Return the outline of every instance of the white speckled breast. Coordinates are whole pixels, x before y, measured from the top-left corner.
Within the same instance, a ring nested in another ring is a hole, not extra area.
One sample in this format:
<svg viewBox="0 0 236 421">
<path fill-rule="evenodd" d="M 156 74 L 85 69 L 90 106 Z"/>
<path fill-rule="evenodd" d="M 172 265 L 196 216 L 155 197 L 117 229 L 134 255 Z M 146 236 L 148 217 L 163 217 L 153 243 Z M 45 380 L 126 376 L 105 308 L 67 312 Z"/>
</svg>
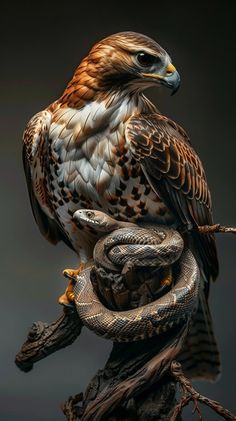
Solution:
<svg viewBox="0 0 236 421">
<path fill-rule="evenodd" d="M 58 108 L 54 112 L 49 133 L 49 157 L 47 181 L 52 203 L 58 218 L 81 259 L 85 260 L 91 256 L 92 248 L 98 235 L 90 227 L 79 230 L 72 219 L 73 212 L 80 208 L 100 209 L 116 218 L 123 220 L 131 220 L 153 218 L 162 223 L 169 223 L 171 216 L 165 206 L 151 189 L 139 165 L 131 155 L 129 148 L 124 136 L 125 125 L 128 118 L 132 115 L 140 113 L 142 109 L 142 103 L 140 98 L 139 103 L 124 99 L 121 105 L 115 104 L 107 109 L 103 103 L 92 102 L 80 110 L 68 108 Z"/>
</svg>

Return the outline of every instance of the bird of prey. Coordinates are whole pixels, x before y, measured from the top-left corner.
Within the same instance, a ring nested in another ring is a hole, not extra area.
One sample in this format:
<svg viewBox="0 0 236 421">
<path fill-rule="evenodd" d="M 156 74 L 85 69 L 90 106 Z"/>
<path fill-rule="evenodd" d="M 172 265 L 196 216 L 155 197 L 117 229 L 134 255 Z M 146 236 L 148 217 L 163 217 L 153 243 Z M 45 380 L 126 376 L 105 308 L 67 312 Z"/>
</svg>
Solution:
<svg viewBox="0 0 236 421">
<path fill-rule="evenodd" d="M 153 86 L 163 86 L 176 92 L 180 84 L 180 77 L 168 54 L 158 43 L 146 36 L 129 31 L 112 35 L 97 43 L 79 65 L 61 97 L 31 119 L 25 130 L 23 140 L 23 160 L 33 214 L 42 234 L 55 245 L 61 239 L 76 252 L 82 265 L 92 257 L 93 248 L 98 238 L 98 233 L 90 227 L 80 226 L 72 219 L 76 210 L 84 208 L 101 210 L 122 221 L 152 221 L 177 227 L 184 233 L 185 240 L 197 258 L 201 269 L 202 285 L 198 310 L 182 354 L 182 360 L 191 376 L 215 379 L 219 371 L 219 359 L 207 303 L 209 281 L 217 277 L 218 263 L 214 235 L 202 235 L 195 229 L 199 225 L 209 225 L 213 224 L 211 198 L 202 164 L 184 130 L 169 118 L 165 117 L 143 94 L 144 89 Z M 69 289 L 61 298 L 61 302 L 69 300 Z"/>
</svg>

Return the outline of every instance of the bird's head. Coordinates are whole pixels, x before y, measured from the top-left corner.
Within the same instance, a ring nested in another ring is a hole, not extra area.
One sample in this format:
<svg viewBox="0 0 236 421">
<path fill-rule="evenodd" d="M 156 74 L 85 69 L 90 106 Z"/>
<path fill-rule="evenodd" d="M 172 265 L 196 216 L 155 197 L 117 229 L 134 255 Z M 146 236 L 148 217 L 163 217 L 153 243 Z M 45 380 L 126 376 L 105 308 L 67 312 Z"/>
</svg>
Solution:
<svg viewBox="0 0 236 421">
<path fill-rule="evenodd" d="M 180 78 L 179 74 L 172 63 L 170 58 L 166 51 L 157 43 L 147 36 L 132 32 L 122 32 L 110 36 L 95 45 L 90 52 L 87 58 L 88 71 L 96 71 L 99 83 L 99 87 L 107 90 L 120 89 L 122 90 L 141 91 L 151 86 L 164 86 L 171 89 L 173 94 L 178 90 L 180 83 Z"/>
<path fill-rule="evenodd" d="M 139 92 L 151 86 L 164 86 L 170 88 L 174 94 L 178 89 L 180 84 L 180 77 L 169 56 L 163 48 L 153 40 L 147 36 L 132 32 L 121 32 L 108 37 L 94 45 L 90 52 L 82 61 L 76 70 L 72 79 L 60 99 L 60 103 L 65 103 L 71 107 L 80 107 L 90 101 L 104 99 L 104 96 L 115 93 L 122 93 L 126 94 Z"/>
</svg>

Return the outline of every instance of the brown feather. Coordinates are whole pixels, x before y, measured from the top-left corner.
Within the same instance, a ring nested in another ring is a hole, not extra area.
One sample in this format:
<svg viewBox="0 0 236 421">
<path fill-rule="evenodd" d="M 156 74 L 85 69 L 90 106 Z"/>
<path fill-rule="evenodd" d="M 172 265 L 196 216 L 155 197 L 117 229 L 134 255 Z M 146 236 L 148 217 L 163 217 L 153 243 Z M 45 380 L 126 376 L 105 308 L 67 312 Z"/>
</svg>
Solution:
<svg viewBox="0 0 236 421">
<path fill-rule="evenodd" d="M 39 159 L 40 155 L 42 160 L 43 154 L 43 146 L 47 138 L 48 122 L 50 117 L 48 112 L 43 111 L 35 115 L 29 122 L 24 132 L 23 139 L 23 150 L 22 152 L 24 169 L 25 173 L 30 201 L 33 214 L 40 231 L 47 240 L 53 244 L 57 244 L 61 240 L 65 242 L 69 247 L 73 248 L 70 242 L 63 231 L 52 209 L 45 184 L 46 183 L 40 183 L 41 193 L 41 199 L 43 199 L 40 204 L 35 193 L 35 180 L 32 179 L 32 170 L 36 164 L 35 159 Z M 47 212 L 46 214 L 42 207 L 47 208 Z"/>
<path fill-rule="evenodd" d="M 132 153 L 139 160 L 152 187 L 176 216 L 178 223 L 184 226 L 188 229 L 194 228 L 198 225 L 213 224 L 210 192 L 208 188 L 205 174 L 201 161 L 192 147 L 186 134 L 183 129 L 167 118 L 156 113 L 148 116 L 144 115 L 132 117 L 128 122 L 126 129 L 126 137 L 129 142 Z M 215 279 L 218 273 L 218 262 L 214 235 L 202 235 L 196 232 L 194 234 L 196 252 L 200 255 L 202 260 L 205 274 L 208 281 L 211 277 Z M 148 154 L 147 145 L 150 149 Z"/>
</svg>

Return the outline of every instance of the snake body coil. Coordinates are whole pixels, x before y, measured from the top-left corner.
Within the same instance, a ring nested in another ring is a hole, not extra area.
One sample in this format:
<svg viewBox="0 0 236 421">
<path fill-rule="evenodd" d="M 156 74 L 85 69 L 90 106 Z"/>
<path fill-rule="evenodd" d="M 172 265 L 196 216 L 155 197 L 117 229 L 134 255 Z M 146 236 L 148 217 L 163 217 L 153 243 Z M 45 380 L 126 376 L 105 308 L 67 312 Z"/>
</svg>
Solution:
<svg viewBox="0 0 236 421">
<path fill-rule="evenodd" d="M 80 273 L 74 288 L 76 306 L 80 319 L 86 326 L 97 334 L 117 342 L 129 342 L 151 337 L 166 331 L 173 326 L 189 319 L 197 305 L 199 285 L 199 271 L 197 263 L 193 255 L 189 249 L 183 249 L 183 240 L 179 233 L 171 228 L 154 225 L 149 225 L 142 227 L 131 224 L 120 223 L 112 220 L 114 231 L 100 239 L 97 243 L 94 250 L 94 263 L 108 271 L 115 270 L 121 271 L 123 266 L 128 262 L 137 266 L 154 266 L 159 267 L 172 264 L 178 260 L 177 278 L 174 285 L 169 292 L 152 302 L 137 308 L 125 311 L 113 311 L 103 305 L 94 290 L 90 278 L 92 264 Z M 103 231 L 108 233 L 111 222 L 111 218 L 107 216 L 107 224 L 104 229 L 104 219 L 106 215 L 97 211 L 93 211 L 93 220 L 86 217 L 86 222 L 92 225 L 94 218 L 98 224 L 102 214 L 103 218 Z M 84 211 L 80 211 L 79 218 L 83 220 Z"/>
</svg>

